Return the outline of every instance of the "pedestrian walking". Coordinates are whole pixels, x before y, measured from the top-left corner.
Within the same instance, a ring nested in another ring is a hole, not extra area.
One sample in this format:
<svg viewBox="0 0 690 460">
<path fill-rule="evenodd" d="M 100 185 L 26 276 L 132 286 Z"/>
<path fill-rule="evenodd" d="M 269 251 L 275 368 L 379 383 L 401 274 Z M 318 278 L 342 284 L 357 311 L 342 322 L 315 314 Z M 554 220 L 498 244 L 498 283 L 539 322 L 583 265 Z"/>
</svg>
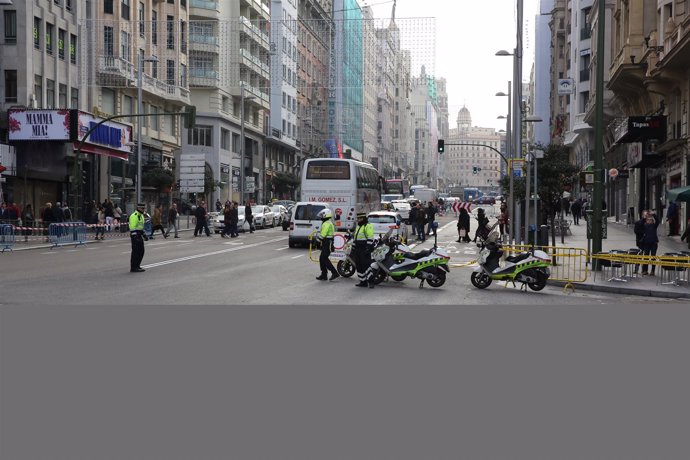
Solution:
<svg viewBox="0 0 690 460">
<path fill-rule="evenodd" d="M 145 203 L 138 203 L 135 212 L 132 213 L 129 218 L 129 228 L 132 246 L 130 265 L 130 272 L 144 272 L 145 270 L 141 266 L 145 251 L 144 245 L 144 241 L 148 239 L 144 231 L 144 215 Z"/>
<path fill-rule="evenodd" d="M 205 205 L 206 205 L 205 201 L 202 201 L 195 211 L 196 224 L 194 232 L 194 237 L 198 236 L 205 232 L 208 237 L 212 237 L 211 236 L 207 221 L 207 213 Z"/>
<path fill-rule="evenodd" d="M 359 280 L 357 287 L 374 287 L 373 280 L 370 279 L 372 274 L 371 263 L 372 263 L 371 254 L 374 243 L 374 226 L 368 222 L 366 213 L 362 212 L 357 214 L 357 225 L 354 232 L 352 254 Z"/>
<path fill-rule="evenodd" d="M 149 236 L 150 240 L 154 238 L 154 234 L 156 230 L 160 230 L 164 238 L 168 238 L 162 224 L 162 205 L 158 204 L 154 209 L 152 220 L 152 225 L 151 232 Z"/>
<path fill-rule="evenodd" d="M 483 208 L 478 208 L 477 215 L 476 219 L 478 223 L 478 227 L 475 232 L 474 241 L 472 241 L 476 243 L 479 236 L 482 240 L 486 239 L 487 235 L 487 226 L 490 220 L 486 216 Z"/>
<path fill-rule="evenodd" d="M 430 201 L 426 210 L 426 220 L 428 225 L 426 234 L 431 236 L 432 229 L 435 237 L 436 235 L 436 227 L 434 224 L 436 215 L 438 211 L 433 201 Z"/>
<path fill-rule="evenodd" d="M 498 220 L 499 231 L 501 236 L 502 237 L 507 234 L 508 234 L 508 227 L 509 219 L 507 211 L 507 209 L 502 209 L 499 215 L 497 220 Z"/>
<path fill-rule="evenodd" d="M 417 234 L 417 224 L 416 220 L 417 216 L 417 207 L 416 205 L 412 205 L 409 214 L 408 219 L 408 223 L 409 221 L 412 231 L 412 236 L 416 236 Z"/>
<path fill-rule="evenodd" d="M 464 207 L 459 209 L 459 214 L 457 226 L 458 230 L 458 238 L 457 242 L 463 242 L 467 243 L 471 241 L 471 238 L 469 237 L 470 231 L 470 216 L 467 210 Z"/>
<path fill-rule="evenodd" d="M 223 210 L 223 206 L 220 200 L 221 199 L 217 199 L 215 206 L 216 212 L 220 212 Z"/>
<path fill-rule="evenodd" d="M 669 225 L 669 229 L 668 236 L 678 236 L 680 231 L 679 226 L 679 217 L 678 206 L 676 201 L 671 201 L 667 209 L 666 221 Z"/>
<path fill-rule="evenodd" d="M 571 210 L 573 217 L 573 221 L 574 225 L 579 225 L 579 220 L 581 216 L 582 204 L 580 199 L 578 197 L 578 199 L 574 201 L 571 205 Z"/>
<path fill-rule="evenodd" d="M 225 238 L 229 235 L 231 235 L 230 221 L 232 217 L 232 204 L 226 203 L 223 210 L 224 222 L 224 227 L 220 237 Z"/>
<path fill-rule="evenodd" d="M 644 216 L 644 222 L 642 225 L 642 236 L 640 240 L 640 248 L 642 252 L 642 255 L 649 256 L 656 256 L 659 241 L 657 233 L 657 229 L 659 224 L 659 220 L 656 214 L 650 210 L 647 210 Z M 642 267 L 642 275 L 655 276 L 655 270 L 656 266 L 652 264 L 651 267 L 651 273 L 647 271 L 647 266 L 645 263 Z"/>
<path fill-rule="evenodd" d="M 230 223 L 230 238 L 239 237 L 238 229 L 239 217 L 239 204 L 233 201 L 231 204 Z"/>
<path fill-rule="evenodd" d="M 95 240 L 103 240 L 105 232 L 105 214 L 102 206 L 99 206 L 95 216 L 95 220 L 93 221 L 95 225 Z"/>
<path fill-rule="evenodd" d="M 315 278 L 318 280 L 327 280 L 327 274 L 330 270 L 331 274 L 330 281 L 334 280 L 340 276 L 330 260 L 330 255 L 332 251 L 335 232 L 335 226 L 333 222 L 333 215 L 331 210 L 327 208 L 320 211 L 317 215 L 322 221 L 321 227 L 317 236 L 317 241 L 319 241 L 321 246 L 321 253 L 319 259 L 321 274 Z"/>
<path fill-rule="evenodd" d="M 165 237 L 169 236 L 171 228 L 174 230 L 174 238 L 179 238 L 178 234 L 177 223 L 178 214 L 177 207 L 177 203 L 172 203 L 172 205 L 168 212 L 167 222 L 168 226 L 165 235 Z"/>
<path fill-rule="evenodd" d="M 103 204 L 103 208 L 105 216 L 106 226 L 106 231 L 111 232 L 114 221 L 114 206 L 111 200 L 108 197 Z"/>
<path fill-rule="evenodd" d="M 416 205 L 416 215 L 415 215 L 417 230 L 417 241 L 424 242 L 426 238 L 425 235 L 425 231 L 424 226 L 426 222 L 426 210 L 422 207 L 421 202 Z"/>
<path fill-rule="evenodd" d="M 251 204 L 249 200 L 246 201 L 245 210 L 245 220 L 249 223 L 250 229 L 250 233 L 253 233 L 255 228 L 254 226 L 254 222 L 252 212 Z"/>
<path fill-rule="evenodd" d="M 114 203 L 113 208 L 113 223 L 120 232 L 119 228 L 121 223 L 122 217 L 122 210 L 119 204 L 118 203 Z"/>
</svg>

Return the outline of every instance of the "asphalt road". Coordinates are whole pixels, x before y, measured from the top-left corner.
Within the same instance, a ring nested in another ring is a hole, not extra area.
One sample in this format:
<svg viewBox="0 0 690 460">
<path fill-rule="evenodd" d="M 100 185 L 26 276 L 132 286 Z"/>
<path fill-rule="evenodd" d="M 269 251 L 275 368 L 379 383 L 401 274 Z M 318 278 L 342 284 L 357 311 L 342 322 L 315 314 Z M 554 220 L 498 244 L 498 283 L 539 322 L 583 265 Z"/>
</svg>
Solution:
<svg viewBox="0 0 690 460">
<path fill-rule="evenodd" d="M 146 243 L 146 253 L 142 265 L 147 271 L 143 273 L 129 273 L 129 262 L 131 245 L 128 238 L 93 242 L 84 247 L 66 247 L 9 252 L 0 255 L 0 274 L 3 286 L 0 304 L 110 305 L 135 303 L 145 305 L 229 304 L 269 304 L 276 305 L 307 304 L 444 305 L 482 304 L 503 305 L 513 304 L 546 305 L 670 302 L 665 300 L 594 292 L 564 294 L 561 287 L 549 286 L 540 292 L 525 291 L 495 283 L 484 291 L 474 288 L 469 281 L 471 268 L 452 268 L 444 287 L 432 288 L 427 285 L 419 289 L 419 280 L 387 281 L 373 289 L 355 288 L 356 277 L 325 282 L 314 280 L 319 271 L 318 263 L 310 260 L 307 248 L 288 248 L 287 241 L 288 233 L 277 227 L 257 230 L 254 234 L 242 234 L 238 239 L 222 239 L 219 235 L 194 237 L 190 232 L 182 232 L 179 239 L 157 237 Z M 440 219 L 438 245 L 450 250 L 452 264 L 474 261 L 478 250 L 474 244 L 458 244 L 453 213 Z M 429 247 L 434 243 L 431 236 L 421 247 Z"/>
</svg>

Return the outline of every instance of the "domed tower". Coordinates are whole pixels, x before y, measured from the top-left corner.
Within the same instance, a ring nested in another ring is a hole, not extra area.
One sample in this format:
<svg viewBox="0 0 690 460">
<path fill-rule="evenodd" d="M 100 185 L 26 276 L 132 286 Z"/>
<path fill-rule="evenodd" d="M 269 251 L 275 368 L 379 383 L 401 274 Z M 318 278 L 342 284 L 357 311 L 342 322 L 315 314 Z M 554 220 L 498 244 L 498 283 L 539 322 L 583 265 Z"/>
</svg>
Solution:
<svg viewBox="0 0 690 460">
<path fill-rule="evenodd" d="M 472 120 L 470 112 L 464 105 L 458 113 L 457 122 L 458 133 L 467 133 L 472 126 Z"/>
</svg>

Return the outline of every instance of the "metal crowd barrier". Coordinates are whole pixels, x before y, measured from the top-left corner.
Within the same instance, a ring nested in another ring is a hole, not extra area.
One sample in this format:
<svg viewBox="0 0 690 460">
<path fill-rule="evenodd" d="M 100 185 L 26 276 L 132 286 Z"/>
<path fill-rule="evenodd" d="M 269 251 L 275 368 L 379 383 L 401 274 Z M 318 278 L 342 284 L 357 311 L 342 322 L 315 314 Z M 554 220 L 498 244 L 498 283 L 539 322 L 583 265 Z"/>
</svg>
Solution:
<svg viewBox="0 0 690 460">
<path fill-rule="evenodd" d="M 71 222 L 67 223 L 51 223 L 49 226 L 49 241 L 52 245 L 51 249 L 58 246 L 66 244 L 74 244 L 76 246 L 85 244 L 86 239 L 87 225 L 83 222 Z"/>
<path fill-rule="evenodd" d="M 690 279 L 687 279 L 687 275 L 690 270 L 690 253 L 684 252 L 659 255 L 641 255 L 613 251 L 611 252 L 606 252 L 591 254 L 591 258 L 599 263 L 603 269 L 609 268 L 612 272 L 609 281 L 627 281 L 638 277 L 638 270 L 640 265 L 647 266 L 654 266 L 659 268 L 657 283 L 681 285 L 680 283 L 690 283 Z M 667 283 L 662 281 L 666 274 L 672 274 L 676 276 L 676 279 Z M 679 274 L 685 274 L 686 278 L 679 278 Z"/>
<path fill-rule="evenodd" d="M 16 241 L 15 229 L 14 225 L 8 224 L 0 224 L 0 246 L 2 246 L 2 252 L 9 249 L 11 251 L 13 246 Z"/>
</svg>

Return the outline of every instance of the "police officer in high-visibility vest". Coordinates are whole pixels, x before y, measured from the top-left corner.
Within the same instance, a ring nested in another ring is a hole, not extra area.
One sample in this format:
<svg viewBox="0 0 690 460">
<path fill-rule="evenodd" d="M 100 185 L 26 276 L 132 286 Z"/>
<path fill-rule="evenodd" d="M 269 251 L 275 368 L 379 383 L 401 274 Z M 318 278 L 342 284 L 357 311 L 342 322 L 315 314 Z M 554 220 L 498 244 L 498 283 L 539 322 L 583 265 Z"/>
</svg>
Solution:
<svg viewBox="0 0 690 460">
<path fill-rule="evenodd" d="M 132 245 L 131 260 L 131 272 L 144 272 L 145 270 L 140 265 L 144 255 L 144 240 L 148 239 L 144 231 L 144 214 L 145 204 L 139 202 L 135 211 L 129 217 L 129 228 Z"/>
<path fill-rule="evenodd" d="M 357 226 L 353 234 L 354 243 L 352 253 L 355 263 L 358 276 L 360 282 L 355 286 L 360 287 L 369 287 L 373 288 L 375 285 L 371 279 L 372 275 L 371 262 L 372 264 L 371 254 L 374 243 L 374 226 L 368 222 L 366 213 L 357 213 Z"/>
<path fill-rule="evenodd" d="M 331 209 L 323 209 L 316 215 L 321 219 L 322 223 L 321 227 L 317 235 L 317 239 L 321 245 L 321 253 L 319 259 L 321 274 L 315 278 L 318 280 L 327 280 L 327 274 L 329 270 L 331 274 L 330 280 L 334 280 L 340 276 L 336 269 L 330 260 L 335 232 L 335 226 L 332 219 L 333 215 Z"/>
</svg>

